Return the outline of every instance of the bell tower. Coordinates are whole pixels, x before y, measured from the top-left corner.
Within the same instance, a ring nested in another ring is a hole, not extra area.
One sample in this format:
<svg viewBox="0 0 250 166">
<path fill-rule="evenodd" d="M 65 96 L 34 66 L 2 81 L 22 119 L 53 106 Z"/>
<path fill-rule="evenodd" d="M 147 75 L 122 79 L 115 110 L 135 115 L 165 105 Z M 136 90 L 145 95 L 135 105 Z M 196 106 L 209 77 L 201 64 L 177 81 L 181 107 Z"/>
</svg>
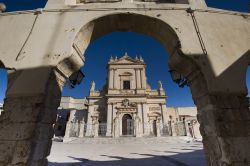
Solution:
<svg viewBox="0 0 250 166">
<path fill-rule="evenodd" d="M 146 91 L 146 84 L 147 86 L 146 79 L 146 75 L 145 70 L 146 66 L 142 57 L 137 57 L 134 59 L 130 57 L 126 52 L 122 57 L 118 59 L 116 56 L 115 58 L 111 57 L 110 59 L 107 67 L 108 71 L 108 93 L 109 95 L 116 94 L 144 94 Z"/>
</svg>

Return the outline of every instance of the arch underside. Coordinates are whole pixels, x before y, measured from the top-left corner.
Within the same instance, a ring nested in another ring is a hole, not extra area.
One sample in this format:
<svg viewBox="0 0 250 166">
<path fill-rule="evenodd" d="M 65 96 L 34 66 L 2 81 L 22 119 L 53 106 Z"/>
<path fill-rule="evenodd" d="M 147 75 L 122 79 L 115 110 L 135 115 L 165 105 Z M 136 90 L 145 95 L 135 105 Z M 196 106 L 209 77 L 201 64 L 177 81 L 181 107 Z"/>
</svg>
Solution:
<svg viewBox="0 0 250 166">
<path fill-rule="evenodd" d="M 172 28 L 164 22 L 157 19 L 146 16 L 136 14 L 126 13 L 124 14 L 117 14 L 104 16 L 94 20 L 90 22 L 82 28 L 77 36 L 76 40 L 74 42 L 82 51 L 86 50 L 88 44 L 83 44 L 86 39 L 89 38 L 89 43 L 94 41 L 100 37 L 112 32 L 120 31 L 121 32 L 133 32 L 142 33 L 150 36 L 156 39 L 162 43 L 169 53 L 173 52 L 177 44 L 179 44 L 179 40 L 176 34 Z M 91 36 L 88 35 L 91 34 Z"/>
</svg>

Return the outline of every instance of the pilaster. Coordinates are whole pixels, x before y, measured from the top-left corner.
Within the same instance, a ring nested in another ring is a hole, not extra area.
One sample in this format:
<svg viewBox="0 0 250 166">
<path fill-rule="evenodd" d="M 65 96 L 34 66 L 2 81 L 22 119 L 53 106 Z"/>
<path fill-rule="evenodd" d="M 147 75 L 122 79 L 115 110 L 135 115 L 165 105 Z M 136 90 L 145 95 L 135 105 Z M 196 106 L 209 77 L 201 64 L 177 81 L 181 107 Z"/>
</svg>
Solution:
<svg viewBox="0 0 250 166">
<path fill-rule="evenodd" d="M 113 104 L 112 103 L 108 103 L 107 110 L 107 127 L 106 136 L 111 137 L 112 135 L 112 126 L 113 118 L 112 120 L 113 108 Z"/>
</svg>

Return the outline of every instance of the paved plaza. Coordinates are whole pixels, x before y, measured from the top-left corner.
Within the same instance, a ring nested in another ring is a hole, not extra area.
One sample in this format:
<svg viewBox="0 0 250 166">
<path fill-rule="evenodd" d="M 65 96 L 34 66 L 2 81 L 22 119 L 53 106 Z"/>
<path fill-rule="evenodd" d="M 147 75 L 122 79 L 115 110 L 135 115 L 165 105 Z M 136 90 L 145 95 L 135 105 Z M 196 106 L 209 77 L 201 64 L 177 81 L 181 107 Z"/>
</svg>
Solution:
<svg viewBox="0 0 250 166">
<path fill-rule="evenodd" d="M 185 137 L 171 137 L 149 138 L 145 138 L 125 137 L 116 139 L 112 138 L 85 138 L 73 140 L 67 143 L 57 142 L 53 142 L 51 153 L 48 159 L 49 161 L 49 166 L 206 166 L 205 159 L 202 142 L 195 142 L 187 140 Z"/>
</svg>

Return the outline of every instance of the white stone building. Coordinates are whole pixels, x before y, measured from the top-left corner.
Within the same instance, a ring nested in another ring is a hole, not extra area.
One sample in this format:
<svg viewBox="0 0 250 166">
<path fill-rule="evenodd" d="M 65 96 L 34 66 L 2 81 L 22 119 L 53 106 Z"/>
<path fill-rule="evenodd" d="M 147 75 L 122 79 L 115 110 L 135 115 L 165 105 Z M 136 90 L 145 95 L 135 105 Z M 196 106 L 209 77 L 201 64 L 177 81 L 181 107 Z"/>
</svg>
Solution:
<svg viewBox="0 0 250 166">
<path fill-rule="evenodd" d="M 94 81 L 92 82 L 89 95 L 86 99 L 76 99 L 69 97 L 63 97 L 58 112 L 57 122 L 55 126 L 55 135 L 59 135 L 67 137 L 90 137 L 105 136 L 109 137 L 132 136 L 138 137 L 145 136 L 181 135 L 188 135 L 186 131 L 185 124 L 181 125 L 174 127 L 173 123 L 178 124 L 177 121 L 173 121 L 172 117 L 180 118 L 182 108 L 178 113 L 171 115 L 171 107 L 169 113 L 166 104 L 166 99 L 167 97 L 160 81 L 158 81 L 158 89 L 153 90 L 147 82 L 146 71 L 146 65 L 141 57 L 132 58 L 126 54 L 120 58 L 110 58 L 107 66 L 108 74 L 107 81 L 103 89 L 99 91 L 95 90 L 95 85 Z M 194 109 L 189 113 L 187 110 L 186 114 L 196 118 L 197 111 L 195 107 L 191 107 Z"/>
</svg>

